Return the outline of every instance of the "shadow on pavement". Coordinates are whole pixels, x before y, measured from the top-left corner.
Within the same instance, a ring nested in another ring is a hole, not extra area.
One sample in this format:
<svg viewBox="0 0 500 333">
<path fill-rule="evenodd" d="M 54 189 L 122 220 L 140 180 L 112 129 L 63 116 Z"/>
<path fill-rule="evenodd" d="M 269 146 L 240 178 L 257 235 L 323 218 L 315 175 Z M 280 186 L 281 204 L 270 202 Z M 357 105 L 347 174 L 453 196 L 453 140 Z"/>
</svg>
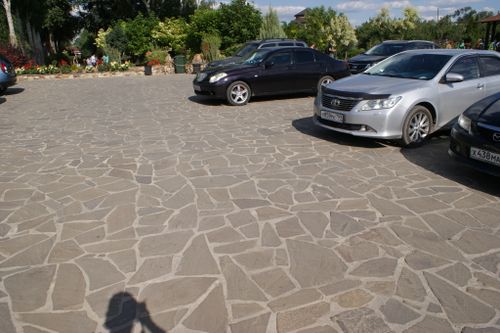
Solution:
<svg viewBox="0 0 500 333">
<path fill-rule="evenodd" d="M 249 104 L 255 103 L 271 101 L 287 100 L 295 98 L 301 98 L 310 97 L 313 95 L 306 93 L 295 93 L 297 94 L 292 94 L 272 96 L 262 96 L 252 97 Z M 231 105 L 224 100 L 213 98 L 209 96 L 198 95 L 194 95 L 187 98 L 189 100 L 196 103 L 204 105 L 213 106 L 224 105 L 228 106 Z"/>
<path fill-rule="evenodd" d="M 147 309 L 145 303 L 138 303 L 131 294 L 125 292 L 121 292 L 114 295 L 110 300 L 106 316 L 106 321 L 104 325 L 109 331 L 111 333 L 132 333 L 135 324 L 141 324 L 141 332 L 160 333 L 168 333 L 159 327 L 153 322 Z"/>
<path fill-rule="evenodd" d="M 6 102 L 6 99 L 1 97 L 0 98 L 0 104 L 4 104 L 2 103 Z"/>
<path fill-rule="evenodd" d="M 466 167 L 456 162 L 449 157 L 447 152 L 449 145 L 449 136 L 443 135 L 433 137 L 423 145 L 417 148 L 402 148 L 401 153 L 408 161 L 425 169 L 448 179 L 456 182 L 473 189 L 495 196 L 500 196 L 500 188 L 498 185 L 498 180 L 494 177 Z"/>
<path fill-rule="evenodd" d="M 3 95 L 5 95 L 5 96 L 18 94 L 23 92 L 26 89 L 17 87 L 15 88 L 9 88 L 5 91 Z"/>
<path fill-rule="evenodd" d="M 297 119 L 292 121 L 292 126 L 296 129 L 302 133 L 313 137 L 331 142 L 342 145 L 370 148 L 381 148 L 387 145 L 372 139 L 357 137 L 350 135 L 342 133 L 331 131 L 318 126 L 313 123 L 313 117 L 307 117 L 305 118 Z"/>
<path fill-rule="evenodd" d="M 202 96 L 195 95 L 188 97 L 188 100 L 195 103 L 208 106 L 214 106 L 227 105 L 225 101 L 205 96 Z"/>
</svg>

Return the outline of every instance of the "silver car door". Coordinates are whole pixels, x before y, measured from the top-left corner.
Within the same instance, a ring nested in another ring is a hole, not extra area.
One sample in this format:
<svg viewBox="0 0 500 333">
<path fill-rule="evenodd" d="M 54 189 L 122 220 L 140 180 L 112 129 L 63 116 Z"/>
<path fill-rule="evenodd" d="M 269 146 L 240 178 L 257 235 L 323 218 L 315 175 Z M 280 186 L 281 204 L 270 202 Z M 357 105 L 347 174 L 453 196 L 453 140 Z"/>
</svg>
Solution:
<svg viewBox="0 0 500 333">
<path fill-rule="evenodd" d="M 464 80 L 460 82 L 445 82 L 443 79 L 439 85 L 439 97 L 440 95 L 439 109 L 437 113 L 437 127 L 442 127 L 457 117 L 466 109 L 471 105 L 485 96 L 484 87 L 484 79 L 480 77 L 479 65 L 476 56 L 468 56 L 457 59 L 446 73 L 454 73 L 462 75 Z"/>
</svg>

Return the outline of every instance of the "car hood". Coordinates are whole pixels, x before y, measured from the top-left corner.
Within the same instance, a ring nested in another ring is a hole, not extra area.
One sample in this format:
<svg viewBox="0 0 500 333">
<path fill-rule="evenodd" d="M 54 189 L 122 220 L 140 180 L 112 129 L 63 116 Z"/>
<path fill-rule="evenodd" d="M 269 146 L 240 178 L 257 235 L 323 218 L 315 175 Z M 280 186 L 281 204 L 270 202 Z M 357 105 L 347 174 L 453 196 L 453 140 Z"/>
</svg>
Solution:
<svg viewBox="0 0 500 333">
<path fill-rule="evenodd" d="M 400 94 L 409 91 L 420 89 L 424 86 L 429 84 L 429 81 L 401 78 L 387 77 L 362 74 L 351 76 L 334 82 L 325 88 L 326 93 L 330 90 L 331 93 L 345 92 L 349 95 L 354 95 L 362 96 L 367 94 L 372 95 L 385 95 L 383 94 L 391 95 Z"/>
<path fill-rule="evenodd" d="M 212 68 L 217 67 L 221 67 L 234 64 L 240 63 L 243 59 L 242 57 L 237 56 L 233 56 L 231 57 L 226 58 L 219 60 L 213 61 L 209 63 L 208 63 L 207 67 Z"/>
<path fill-rule="evenodd" d="M 360 54 L 351 58 L 350 58 L 348 62 L 350 63 L 354 62 L 359 63 L 373 63 L 378 62 L 387 58 L 388 56 L 369 55 L 365 54 Z"/>
<path fill-rule="evenodd" d="M 500 93 L 497 93 L 482 100 L 476 103 L 469 108 L 465 111 L 465 115 L 472 119 L 472 120 L 500 127 Z"/>
</svg>

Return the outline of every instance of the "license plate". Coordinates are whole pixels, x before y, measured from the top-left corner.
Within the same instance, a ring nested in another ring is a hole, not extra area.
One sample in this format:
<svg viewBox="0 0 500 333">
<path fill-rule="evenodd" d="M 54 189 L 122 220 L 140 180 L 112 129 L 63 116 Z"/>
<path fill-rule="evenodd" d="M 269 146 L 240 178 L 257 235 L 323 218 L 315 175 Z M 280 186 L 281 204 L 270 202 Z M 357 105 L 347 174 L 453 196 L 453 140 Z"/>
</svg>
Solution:
<svg viewBox="0 0 500 333">
<path fill-rule="evenodd" d="M 321 111 L 321 118 L 335 122 L 339 123 L 343 123 L 344 122 L 344 118 L 343 114 L 333 112 L 325 111 Z"/>
<path fill-rule="evenodd" d="M 193 86 L 195 91 L 201 91 L 201 87 L 198 85 L 194 84 Z"/>
<path fill-rule="evenodd" d="M 498 166 L 500 166 L 500 154 L 495 153 L 485 150 L 473 147 L 472 146 L 470 152 L 470 156 L 473 160 L 474 159 L 492 164 Z"/>
</svg>

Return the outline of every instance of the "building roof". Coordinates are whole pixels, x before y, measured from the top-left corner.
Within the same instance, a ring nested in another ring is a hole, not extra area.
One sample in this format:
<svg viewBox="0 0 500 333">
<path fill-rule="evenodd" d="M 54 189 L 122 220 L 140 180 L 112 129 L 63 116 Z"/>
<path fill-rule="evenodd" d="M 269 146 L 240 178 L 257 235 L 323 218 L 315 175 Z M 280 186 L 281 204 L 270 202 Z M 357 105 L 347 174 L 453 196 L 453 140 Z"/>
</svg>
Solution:
<svg viewBox="0 0 500 333">
<path fill-rule="evenodd" d="M 296 18 L 299 17 L 304 17 L 306 12 L 307 8 L 304 9 L 298 13 L 294 15 Z"/>
<path fill-rule="evenodd" d="M 497 15 L 488 17 L 480 21 L 480 23 L 486 23 L 495 22 L 499 22 L 500 20 L 500 14 Z"/>
</svg>

